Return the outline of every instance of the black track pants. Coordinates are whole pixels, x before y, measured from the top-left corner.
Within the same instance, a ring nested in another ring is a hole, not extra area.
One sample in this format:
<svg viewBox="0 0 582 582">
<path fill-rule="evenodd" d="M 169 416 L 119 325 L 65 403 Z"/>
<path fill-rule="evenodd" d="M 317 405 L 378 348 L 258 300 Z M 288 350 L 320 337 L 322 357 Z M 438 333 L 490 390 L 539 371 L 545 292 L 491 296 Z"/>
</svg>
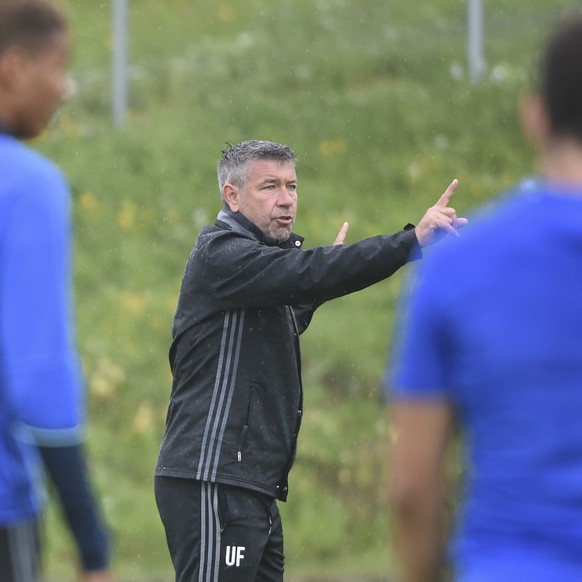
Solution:
<svg viewBox="0 0 582 582">
<path fill-rule="evenodd" d="M 284 566 L 282 523 L 275 500 L 256 492 L 242 488 L 178 478 L 156 477 L 155 482 L 156 503 L 166 532 L 166 536 L 176 575 L 176 582 L 282 582 Z"/>
<path fill-rule="evenodd" d="M 40 564 L 40 550 L 38 530 L 38 525 L 36 521 L 28 521 L 0 527 L 0 582 L 37 582 L 39 578 Z"/>
</svg>

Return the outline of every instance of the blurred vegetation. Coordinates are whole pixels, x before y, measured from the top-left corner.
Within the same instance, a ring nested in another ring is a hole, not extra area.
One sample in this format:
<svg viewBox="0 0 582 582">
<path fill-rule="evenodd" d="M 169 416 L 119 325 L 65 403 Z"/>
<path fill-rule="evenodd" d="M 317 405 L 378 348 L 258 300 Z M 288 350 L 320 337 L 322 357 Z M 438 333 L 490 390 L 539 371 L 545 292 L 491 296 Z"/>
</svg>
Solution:
<svg viewBox="0 0 582 582">
<path fill-rule="evenodd" d="M 538 46 L 555 20 L 577 7 L 578 2 L 563 0 L 489 0 L 485 4 L 487 70 L 482 83 L 470 85 L 466 69 L 466 2 L 459 0 L 418 0 L 411 2 L 324 0 L 221 0 L 215 4 L 200 0 L 130 1 L 131 104 L 126 127 L 116 131 L 110 122 L 110 2 L 93 0 L 67 0 L 74 45 L 73 71 L 79 93 L 35 146 L 57 161 L 69 176 L 73 190 L 76 236 L 76 290 L 79 342 L 86 372 L 89 406 L 89 446 L 93 471 L 115 542 L 115 569 L 126 580 L 171 580 L 171 567 L 153 496 L 153 473 L 171 386 L 167 358 L 171 325 L 184 264 L 200 227 L 213 220 L 220 206 L 214 170 L 224 144 L 255 138 L 287 142 L 299 155 L 300 207 L 296 228 L 310 246 L 331 243 L 344 220 L 351 221 L 349 240 L 395 231 L 419 218 L 455 176 L 461 181 L 454 205 L 462 215 L 534 168 L 533 152 L 522 138 L 517 113 L 518 96 L 528 87 Z M 291 476 L 290 502 L 281 505 L 286 535 L 287 570 L 291 575 L 380 574 L 390 571 L 388 511 L 385 504 L 387 427 L 378 387 L 390 345 L 396 303 L 403 273 L 386 282 L 321 307 L 303 341 L 306 410 L 297 461 Z M 53 507 L 47 521 L 47 569 L 52 580 L 72 580 L 73 549 Z"/>
</svg>

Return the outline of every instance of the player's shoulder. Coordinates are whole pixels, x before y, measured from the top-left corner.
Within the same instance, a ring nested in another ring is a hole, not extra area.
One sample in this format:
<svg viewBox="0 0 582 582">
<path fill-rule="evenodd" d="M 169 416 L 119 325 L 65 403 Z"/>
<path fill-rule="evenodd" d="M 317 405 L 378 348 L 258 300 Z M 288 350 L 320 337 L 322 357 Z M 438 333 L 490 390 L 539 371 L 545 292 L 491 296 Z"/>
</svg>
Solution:
<svg viewBox="0 0 582 582">
<path fill-rule="evenodd" d="M 0 157 L 4 175 L 26 171 L 27 175 L 33 177 L 48 178 L 63 179 L 63 174 L 57 164 L 42 154 L 25 144 L 15 138 L 3 135 L 0 140 L 0 151 L 2 155 Z"/>
<path fill-rule="evenodd" d="M 477 209 L 471 219 L 471 227 L 467 230 L 473 237 L 487 236 L 491 229 L 498 229 L 526 216 L 529 212 L 537 198 L 540 189 L 537 178 L 526 178 L 492 198 L 489 202 Z M 500 232 L 510 232 L 505 230 Z"/>
<path fill-rule="evenodd" d="M 1 136 L 0 143 L 0 196 L 6 199 L 13 198 L 22 202 L 49 203 L 56 200 L 60 202 L 64 201 L 69 192 L 65 176 L 59 167 L 50 159 L 14 138 L 7 136 Z"/>
</svg>

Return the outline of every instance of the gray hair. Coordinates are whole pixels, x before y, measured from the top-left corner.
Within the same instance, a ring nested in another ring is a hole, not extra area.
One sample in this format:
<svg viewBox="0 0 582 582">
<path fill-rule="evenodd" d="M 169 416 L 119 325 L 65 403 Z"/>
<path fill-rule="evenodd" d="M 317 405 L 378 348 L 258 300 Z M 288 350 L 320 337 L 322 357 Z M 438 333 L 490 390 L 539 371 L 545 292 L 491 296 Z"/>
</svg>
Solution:
<svg viewBox="0 0 582 582">
<path fill-rule="evenodd" d="M 235 145 L 229 145 L 229 149 L 222 152 L 222 156 L 219 162 L 217 172 L 220 191 L 222 197 L 222 191 L 225 184 L 230 183 L 235 185 L 240 188 L 244 188 L 249 172 L 251 161 L 260 160 L 276 161 L 280 163 L 291 163 L 295 167 L 297 160 L 295 153 L 287 146 L 275 142 L 254 140 L 248 140 Z"/>
</svg>

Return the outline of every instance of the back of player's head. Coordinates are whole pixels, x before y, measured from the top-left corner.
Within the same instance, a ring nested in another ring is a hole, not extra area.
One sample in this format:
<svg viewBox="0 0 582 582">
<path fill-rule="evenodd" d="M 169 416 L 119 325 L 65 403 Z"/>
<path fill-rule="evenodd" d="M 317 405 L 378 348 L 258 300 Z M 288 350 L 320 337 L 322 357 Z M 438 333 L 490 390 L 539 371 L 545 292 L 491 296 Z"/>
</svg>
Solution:
<svg viewBox="0 0 582 582">
<path fill-rule="evenodd" d="M 12 46 L 18 46 L 32 52 L 41 50 L 44 44 L 55 34 L 65 32 L 67 28 L 65 17 L 54 5 L 45 0 L 0 0 L 0 54 L 6 49 Z"/>
<path fill-rule="evenodd" d="M 552 134 L 557 137 L 570 137 L 582 142 L 582 18 L 579 17 L 562 26 L 551 36 L 541 60 L 539 84 L 538 88 L 547 110 Z"/>
</svg>

